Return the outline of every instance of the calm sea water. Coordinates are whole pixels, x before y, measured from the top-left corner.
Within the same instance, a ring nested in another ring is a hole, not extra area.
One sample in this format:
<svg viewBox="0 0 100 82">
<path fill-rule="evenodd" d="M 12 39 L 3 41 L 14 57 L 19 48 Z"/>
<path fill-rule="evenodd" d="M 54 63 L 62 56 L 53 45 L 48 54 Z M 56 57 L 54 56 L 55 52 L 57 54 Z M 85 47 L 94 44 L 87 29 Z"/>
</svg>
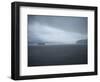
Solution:
<svg viewBox="0 0 100 82">
<path fill-rule="evenodd" d="M 40 46 L 28 46 L 28 66 L 42 66 L 57 65 L 74 65 L 81 64 L 85 64 L 89 63 L 87 61 L 88 54 L 87 53 L 87 45 L 42 45 Z"/>
</svg>

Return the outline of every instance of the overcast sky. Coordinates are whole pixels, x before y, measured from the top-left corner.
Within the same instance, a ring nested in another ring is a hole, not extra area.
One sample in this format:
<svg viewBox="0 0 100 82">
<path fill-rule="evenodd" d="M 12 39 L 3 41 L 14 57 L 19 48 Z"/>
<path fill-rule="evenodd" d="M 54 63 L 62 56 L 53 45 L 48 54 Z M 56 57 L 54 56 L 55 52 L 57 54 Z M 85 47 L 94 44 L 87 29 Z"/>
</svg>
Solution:
<svg viewBox="0 0 100 82">
<path fill-rule="evenodd" d="M 87 17 L 79 17 L 63 16 L 45 16 L 39 15 L 41 16 L 37 15 L 28 15 L 28 42 L 31 43 L 46 42 L 57 43 L 61 43 L 72 44 L 77 42 L 78 40 L 87 39 L 87 24 L 88 20 Z"/>
</svg>

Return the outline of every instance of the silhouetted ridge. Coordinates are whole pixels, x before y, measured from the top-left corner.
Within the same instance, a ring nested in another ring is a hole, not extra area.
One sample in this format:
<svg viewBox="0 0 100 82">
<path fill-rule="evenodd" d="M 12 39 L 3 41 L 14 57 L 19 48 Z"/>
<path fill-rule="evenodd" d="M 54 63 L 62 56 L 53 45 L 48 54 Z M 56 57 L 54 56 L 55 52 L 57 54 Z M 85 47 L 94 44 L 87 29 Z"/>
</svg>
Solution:
<svg viewBox="0 0 100 82">
<path fill-rule="evenodd" d="M 85 40 L 79 40 L 78 39 L 77 44 L 79 44 L 87 45 L 87 39 L 83 39 Z"/>
</svg>

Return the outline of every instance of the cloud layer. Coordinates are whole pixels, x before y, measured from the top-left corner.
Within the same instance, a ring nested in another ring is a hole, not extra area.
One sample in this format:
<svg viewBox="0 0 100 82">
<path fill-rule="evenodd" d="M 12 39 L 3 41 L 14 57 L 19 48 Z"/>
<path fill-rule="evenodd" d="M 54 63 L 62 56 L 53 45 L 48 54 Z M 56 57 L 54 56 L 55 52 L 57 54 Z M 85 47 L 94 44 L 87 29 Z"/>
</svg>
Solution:
<svg viewBox="0 0 100 82">
<path fill-rule="evenodd" d="M 87 18 L 85 17 L 63 17 L 47 16 L 35 16 L 29 15 L 28 18 L 28 41 L 30 46 L 30 44 L 41 43 L 49 43 L 54 44 L 52 43 L 65 44 L 75 44 L 78 40 L 87 39 Z"/>
</svg>

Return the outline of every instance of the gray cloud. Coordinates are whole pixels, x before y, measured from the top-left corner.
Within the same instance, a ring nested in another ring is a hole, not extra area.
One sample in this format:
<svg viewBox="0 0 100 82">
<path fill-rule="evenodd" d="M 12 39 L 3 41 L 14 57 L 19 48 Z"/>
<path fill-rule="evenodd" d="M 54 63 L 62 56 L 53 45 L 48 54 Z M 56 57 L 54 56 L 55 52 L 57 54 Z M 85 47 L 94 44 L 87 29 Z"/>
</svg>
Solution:
<svg viewBox="0 0 100 82">
<path fill-rule="evenodd" d="M 88 20 L 87 17 L 77 17 L 61 16 L 42 16 L 28 15 L 28 41 L 29 43 L 44 42 L 56 42 L 60 43 L 58 42 L 65 43 L 74 43 L 78 40 L 85 39 L 87 39 L 87 24 Z"/>
</svg>

